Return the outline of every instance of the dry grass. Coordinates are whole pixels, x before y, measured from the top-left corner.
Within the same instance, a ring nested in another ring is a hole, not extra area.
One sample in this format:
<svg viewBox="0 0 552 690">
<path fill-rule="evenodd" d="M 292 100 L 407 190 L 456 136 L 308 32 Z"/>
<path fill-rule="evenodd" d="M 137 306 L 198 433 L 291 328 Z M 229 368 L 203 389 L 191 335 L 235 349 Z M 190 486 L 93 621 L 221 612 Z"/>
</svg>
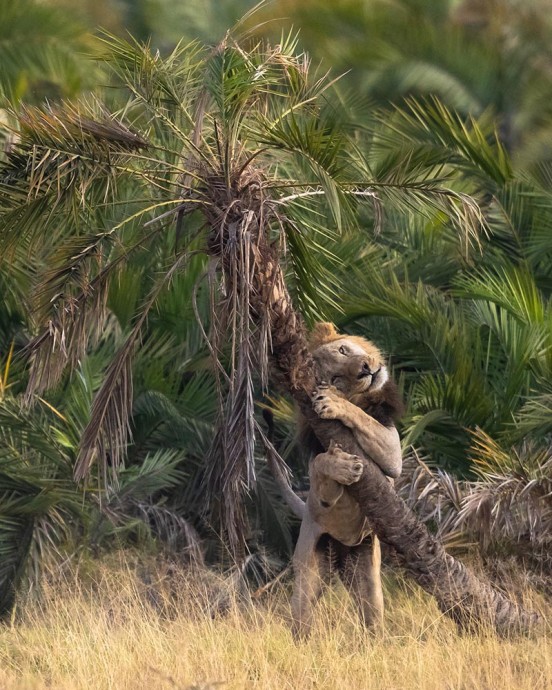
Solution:
<svg viewBox="0 0 552 690">
<path fill-rule="evenodd" d="M 13 624 L 0 629 L 0 686 L 1 690 L 83 689 L 149 690 L 274 689 L 361 689 L 488 690 L 495 689 L 538 690 L 552 687 L 552 646 L 550 637 L 504 641 L 491 635 L 459 636 L 450 621 L 443 618 L 429 599 L 400 582 L 387 582 L 387 629 L 382 639 L 374 639 L 360 628 L 343 592 L 336 588 L 319 604 L 317 628 L 307 644 L 294 645 L 285 619 L 290 595 L 287 586 L 248 606 L 236 603 L 230 583 L 209 575 L 191 577 L 179 572 L 170 574 L 166 566 L 144 569 L 122 555 L 117 561 L 72 571 L 49 586 L 42 604 L 28 603 L 21 607 Z M 225 615 L 215 612 L 228 605 Z"/>
</svg>

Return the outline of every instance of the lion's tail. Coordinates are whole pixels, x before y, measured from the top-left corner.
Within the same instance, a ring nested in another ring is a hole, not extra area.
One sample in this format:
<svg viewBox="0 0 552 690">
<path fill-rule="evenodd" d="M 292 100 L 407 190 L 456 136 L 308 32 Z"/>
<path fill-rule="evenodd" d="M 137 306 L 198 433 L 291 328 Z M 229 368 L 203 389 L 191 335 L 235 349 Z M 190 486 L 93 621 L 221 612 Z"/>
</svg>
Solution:
<svg viewBox="0 0 552 690">
<path fill-rule="evenodd" d="M 265 408 L 263 411 L 263 416 L 267 424 L 269 434 L 265 435 L 259 424 L 256 424 L 265 445 L 267 464 L 285 501 L 293 512 L 299 519 L 303 519 L 306 512 L 306 504 L 300 497 L 296 495 L 292 488 L 286 471 L 287 465 L 274 446 L 273 442 L 274 436 L 274 421 L 272 412 Z"/>
<path fill-rule="evenodd" d="M 266 457 L 268 466 L 276 482 L 285 501 L 293 512 L 298 518 L 303 519 L 306 509 L 306 504 L 300 497 L 296 495 L 291 486 L 288 477 L 282 469 L 281 464 L 285 462 L 279 456 L 273 447 L 267 447 Z"/>
</svg>

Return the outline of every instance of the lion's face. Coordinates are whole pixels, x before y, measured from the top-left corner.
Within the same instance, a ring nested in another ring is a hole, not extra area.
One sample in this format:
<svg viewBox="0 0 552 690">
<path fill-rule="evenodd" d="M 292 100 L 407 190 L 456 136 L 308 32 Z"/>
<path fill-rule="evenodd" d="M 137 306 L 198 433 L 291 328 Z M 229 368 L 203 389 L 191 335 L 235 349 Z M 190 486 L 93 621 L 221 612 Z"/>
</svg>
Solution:
<svg viewBox="0 0 552 690">
<path fill-rule="evenodd" d="M 320 345 L 312 353 L 321 379 L 332 385 L 349 399 L 356 394 L 379 390 L 388 381 L 388 373 L 380 351 L 370 342 L 362 338 L 353 336 L 342 336 Z"/>
</svg>

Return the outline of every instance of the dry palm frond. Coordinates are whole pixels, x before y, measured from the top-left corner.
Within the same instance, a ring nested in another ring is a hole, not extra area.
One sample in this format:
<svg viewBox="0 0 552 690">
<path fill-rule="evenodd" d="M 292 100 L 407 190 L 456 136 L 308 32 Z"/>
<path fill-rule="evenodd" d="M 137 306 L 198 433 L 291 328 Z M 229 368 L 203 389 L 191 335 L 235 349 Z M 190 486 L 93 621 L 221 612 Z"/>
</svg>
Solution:
<svg viewBox="0 0 552 690">
<path fill-rule="evenodd" d="M 471 484 L 469 494 L 465 497 L 456 523 L 463 528 L 477 534 L 484 547 L 492 541 L 502 541 L 515 545 L 515 549 L 525 555 L 530 554 L 538 558 L 548 557 L 552 544 L 552 453 L 549 447 L 538 446 L 535 442 L 524 442 L 504 452 L 497 443 L 481 430 L 474 432 L 473 458 L 480 480 Z"/>
<path fill-rule="evenodd" d="M 461 507 L 465 489 L 464 484 L 443 470 L 432 468 L 420 457 L 413 447 L 410 452 L 404 456 L 403 473 L 396 483 L 397 490 L 401 496 L 416 512 L 423 521 L 433 524 L 439 537 L 447 542 L 457 541 L 459 536 L 455 523 L 459 511 Z"/>
<path fill-rule="evenodd" d="M 124 167 L 132 154 L 148 148 L 148 143 L 143 137 L 126 126 L 97 103 L 82 105 L 82 112 L 67 102 L 60 107 L 24 108 L 17 116 L 20 126 L 19 141 L 1 167 L 2 195 L 6 201 L 17 201 L 23 195 L 29 200 L 50 196 L 55 206 L 70 189 L 71 195 L 79 196 L 83 204 L 93 183 L 100 178 L 113 178 L 117 167 Z M 110 188 L 109 183 L 106 187 L 106 194 Z"/>
<path fill-rule="evenodd" d="M 39 323 L 46 322 L 46 326 L 41 333 L 30 341 L 27 346 L 31 365 L 25 403 L 30 404 L 34 396 L 57 385 L 66 369 L 76 367 L 83 358 L 90 344 L 96 344 L 104 332 L 108 312 L 106 306 L 110 282 L 115 273 L 144 242 L 149 240 L 164 229 L 162 225 L 108 262 L 103 262 L 101 245 L 110 240 L 114 230 L 91 237 L 69 238 L 61 252 L 63 258 L 69 254 L 69 260 L 62 260 L 60 266 L 51 267 L 35 290 L 35 301 L 34 316 Z"/>
<path fill-rule="evenodd" d="M 189 521 L 175 511 L 158 501 L 120 500 L 116 499 L 102 507 L 102 511 L 115 526 L 128 522 L 129 517 L 138 517 L 166 547 L 170 551 L 178 555 L 180 562 L 193 566 L 204 566 L 203 544 L 197 531 Z"/>
<path fill-rule="evenodd" d="M 218 304 L 212 315 L 212 351 L 221 359 L 228 358 L 228 373 L 224 387 L 220 386 L 221 398 L 221 411 L 217 430 L 210 453 L 207 483 L 212 504 L 218 506 L 232 551 L 236 555 L 242 547 L 246 528 L 246 520 L 243 501 L 239 499 L 245 489 L 251 489 L 256 479 L 254 460 L 255 436 L 254 407 L 254 384 L 259 374 L 263 386 L 267 385 L 269 344 L 268 329 L 262 316 L 256 313 L 253 306 L 258 300 L 254 276 L 258 270 L 255 265 L 267 237 L 271 216 L 267 205 L 263 203 L 261 191 L 262 179 L 254 170 L 244 169 L 243 164 L 236 166 L 240 176 L 231 189 L 226 186 L 220 172 L 219 177 L 208 176 L 204 196 L 210 195 L 211 202 L 206 211 L 210 227 L 214 229 L 210 237 L 211 252 L 218 257 L 223 274 L 217 295 Z"/>
<path fill-rule="evenodd" d="M 79 481 L 85 477 L 94 461 L 100 458 L 105 476 L 109 465 L 115 478 L 117 470 L 122 463 L 130 430 L 129 422 L 133 396 L 132 373 L 132 356 L 141 337 L 143 328 L 149 313 L 160 294 L 190 255 L 185 253 L 180 255 L 172 265 L 161 277 L 150 293 L 132 330 L 124 344 L 108 367 L 104 381 L 93 402 L 90 420 L 84 431 L 74 471 L 75 480 Z"/>
<path fill-rule="evenodd" d="M 37 108 L 26 107 L 22 109 L 20 117 L 23 133 L 30 132 L 36 143 L 63 142 L 66 147 L 69 140 L 77 147 L 87 141 L 94 142 L 108 154 L 113 151 L 113 146 L 120 151 L 129 151 L 147 148 L 148 142 L 138 134 L 104 110 L 102 119 L 94 119 L 83 114 L 70 104 L 66 103 L 61 110 L 55 107 Z"/>
<path fill-rule="evenodd" d="M 108 286 L 107 272 L 103 272 L 91 280 L 84 279 L 81 293 L 75 297 L 66 297 L 57 309 L 57 314 L 49 319 L 43 332 L 28 344 L 27 349 L 30 354 L 31 367 L 27 390 L 26 402 L 30 403 L 34 393 L 40 394 L 58 383 L 67 366 L 74 367 L 81 361 L 90 342 L 97 342 L 103 331 L 107 315 L 106 307 Z"/>
<path fill-rule="evenodd" d="M 474 435 L 473 458 L 479 478 L 471 481 L 460 481 L 444 471 L 431 469 L 413 452 L 405 458 L 405 472 L 396 487 L 402 496 L 416 511 L 424 521 L 434 523 L 438 533 L 444 540 L 466 546 L 476 540 L 483 554 L 510 552 L 548 571 L 552 568 L 549 554 L 552 547 L 552 455 L 549 448 L 544 448 L 525 443 L 506 451 L 495 441 L 479 429 Z"/>
<path fill-rule="evenodd" d="M 104 382 L 94 399 L 89 423 L 84 431 L 74 472 L 75 481 L 79 481 L 85 477 L 94 461 L 98 458 L 102 460 L 102 468 L 105 475 L 109 466 L 115 478 L 123 459 L 129 432 L 129 420 L 133 396 L 132 365 L 131 356 L 140 332 L 135 330 L 119 351 L 108 368 Z"/>
</svg>

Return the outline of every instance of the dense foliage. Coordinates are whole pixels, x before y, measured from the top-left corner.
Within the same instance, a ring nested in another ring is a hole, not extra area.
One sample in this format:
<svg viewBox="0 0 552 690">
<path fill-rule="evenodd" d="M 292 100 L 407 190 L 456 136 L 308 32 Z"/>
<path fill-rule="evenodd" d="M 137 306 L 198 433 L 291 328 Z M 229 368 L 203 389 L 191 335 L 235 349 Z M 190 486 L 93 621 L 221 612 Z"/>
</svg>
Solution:
<svg viewBox="0 0 552 690">
<path fill-rule="evenodd" d="M 229 37 L 214 50 L 195 42 L 179 45 L 162 57 L 155 48 L 127 38 L 92 39 L 53 8 L 25 1 L 25 13 L 15 13 L 13 3 L 0 1 L 0 9 L 23 34 L 40 30 L 47 38 L 36 55 L 31 41 L 24 61 L 12 56 L 0 87 L 4 100 L 0 181 L 0 571 L 1 611 L 10 609 L 15 583 L 53 555 L 109 545 L 113 540 L 155 538 L 191 558 L 201 559 L 200 538 L 210 559 L 221 558 L 220 528 L 206 502 L 207 463 L 220 410 L 218 392 L 227 392 L 224 374 L 214 367 L 207 336 L 222 318 L 212 306 L 224 293 L 204 252 L 205 226 L 219 179 L 254 165 L 275 208 L 274 239 L 283 248 L 291 293 L 309 323 L 321 317 L 374 340 L 387 351 L 409 406 L 402 430 L 405 451 L 452 475 L 435 475 L 430 483 L 418 482 L 428 518 L 439 521 L 436 508 L 446 503 L 447 527 L 485 536 L 484 546 L 547 558 L 551 519 L 552 346 L 552 171 L 548 159 L 550 136 L 550 77 L 546 21 L 539 25 L 539 41 L 526 42 L 534 15 L 519 9 L 502 22 L 457 3 L 398 3 L 370 2 L 303 3 L 296 19 L 309 25 L 304 40 L 342 70 L 353 65 L 352 73 L 337 81 L 313 68 L 291 38 L 274 48 L 259 39 L 254 16 L 245 18 L 239 42 Z M 290 554 L 293 528 L 256 447 L 248 502 L 250 563 L 267 560 L 264 552 Z M 294 443 L 292 407 L 248 371 L 259 405 L 274 412 L 277 446 L 299 480 L 305 473 L 304 460 Z M 63 103 L 59 99 L 90 87 L 92 75 L 108 87 Z M 82 40 L 102 59 L 83 70 Z M 233 354 L 220 343 L 220 359 L 232 370 Z M 346 26 L 347 41 L 338 39 L 337 26 Z"/>
</svg>

